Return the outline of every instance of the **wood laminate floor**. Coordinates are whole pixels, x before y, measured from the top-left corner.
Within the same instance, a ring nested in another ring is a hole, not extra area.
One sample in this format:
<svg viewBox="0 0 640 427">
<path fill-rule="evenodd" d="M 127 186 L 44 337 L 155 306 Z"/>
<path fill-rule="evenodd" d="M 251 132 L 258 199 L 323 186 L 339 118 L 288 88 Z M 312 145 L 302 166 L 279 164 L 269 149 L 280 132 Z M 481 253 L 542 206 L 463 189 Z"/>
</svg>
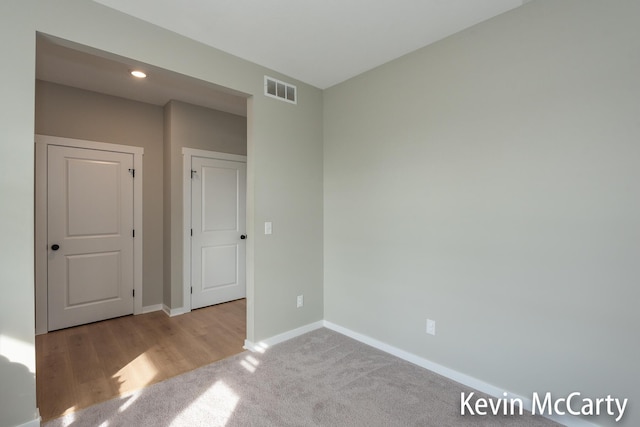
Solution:
<svg viewBox="0 0 640 427">
<path fill-rule="evenodd" d="M 244 299 L 196 310 L 176 317 L 169 317 L 161 311 L 134 316 L 127 316 L 52 332 L 36 336 L 36 373 L 37 401 L 41 417 L 45 421 L 147 386 L 241 352 L 246 334 L 246 300 Z"/>
</svg>

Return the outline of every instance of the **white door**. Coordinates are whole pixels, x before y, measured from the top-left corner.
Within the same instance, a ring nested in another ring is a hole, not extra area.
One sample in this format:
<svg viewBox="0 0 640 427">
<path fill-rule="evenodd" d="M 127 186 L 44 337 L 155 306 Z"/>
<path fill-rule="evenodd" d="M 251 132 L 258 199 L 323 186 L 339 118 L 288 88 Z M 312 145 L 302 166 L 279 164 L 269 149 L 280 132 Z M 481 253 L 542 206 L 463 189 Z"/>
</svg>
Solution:
<svg viewBox="0 0 640 427">
<path fill-rule="evenodd" d="M 48 150 L 47 170 L 48 246 L 48 330 L 54 330 L 133 313 L 133 279 L 133 177 L 129 170 L 133 168 L 133 154 L 49 145 Z"/>
<path fill-rule="evenodd" d="M 192 214 L 191 273 L 192 286 L 191 305 L 193 309 L 242 298 L 246 296 L 245 260 L 246 252 L 245 225 L 246 163 L 234 161 L 213 159 L 193 156 L 192 161 L 192 203 L 191 210 Z"/>
</svg>

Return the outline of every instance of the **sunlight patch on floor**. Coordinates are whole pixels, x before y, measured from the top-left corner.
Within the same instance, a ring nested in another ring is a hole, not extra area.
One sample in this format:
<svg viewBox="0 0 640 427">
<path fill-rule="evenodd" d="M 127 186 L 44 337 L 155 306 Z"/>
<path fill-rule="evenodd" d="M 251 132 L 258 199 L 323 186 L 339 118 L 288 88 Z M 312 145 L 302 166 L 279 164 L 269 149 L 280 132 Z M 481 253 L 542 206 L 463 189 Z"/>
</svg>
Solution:
<svg viewBox="0 0 640 427">
<path fill-rule="evenodd" d="M 75 411 L 75 405 L 74 407 L 69 409 L 67 411 L 71 410 L 72 412 L 70 413 L 65 413 L 64 417 L 62 419 L 62 427 L 68 427 L 75 423 L 76 419 L 76 415 L 73 411 Z"/>
<path fill-rule="evenodd" d="M 74 413 L 79 410 L 78 406 L 77 405 L 73 405 L 65 410 L 61 415 L 65 416 L 65 424 L 66 422 L 66 417 L 68 416 L 72 417 L 70 423 L 74 421 Z M 66 427 L 70 424 L 66 424 L 62 426 L 65 427 Z"/>
<path fill-rule="evenodd" d="M 266 343 L 264 342 L 260 342 L 256 344 L 255 345 L 251 350 L 259 353 L 264 353 L 269 347 L 270 346 Z"/>
<path fill-rule="evenodd" d="M 111 377 L 122 381 L 119 385 L 119 392 L 123 393 L 131 390 L 131 384 L 136 384 L 137 388 L 141 385 L 150 385 L 158 373 L 158 370 L 154 364 L 144 352 L 126 365 Z M 136 379 L 133 382 L 132 379 Z"/>
<path fill-rule="evenodd" d="M 258 365 L 259 365 L 259 361 L 252 356 L 251 355 L 247 355 L 244 359 L 240 361 L 240 365 L 245 368 L 248 372 L 253 373 L 255 372 Z"/>
<path fill-rule="evenodd" d="M 221 380 L 219 380 L 203 393 L 180 413 L 170 425 L 172 427 L 182 426 L 191 420 L 203 419 L 203 413 L 206 413 L 207 425 L 225 426 L 230 419 L 240 399 L 238 395 L 226 384 Z"/>
<path fill-rule="evenodd" d="M 142 393 L 138 392 L 123 398 L 123 400 L 126 399 L 126 400 L 118 409 L 118 413 L 121 413 L 125 411 L 140 397 L 141 394 Z"/>
</svg>

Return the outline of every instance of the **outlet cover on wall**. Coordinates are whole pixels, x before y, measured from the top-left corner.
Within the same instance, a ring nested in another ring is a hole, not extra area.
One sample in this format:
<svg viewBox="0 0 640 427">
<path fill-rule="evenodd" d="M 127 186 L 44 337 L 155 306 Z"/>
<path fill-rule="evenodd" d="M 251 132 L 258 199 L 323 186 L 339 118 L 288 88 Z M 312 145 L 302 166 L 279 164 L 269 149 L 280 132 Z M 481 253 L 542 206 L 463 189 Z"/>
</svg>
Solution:
<svg viewBox="0 0 640 427">
<path fill-rule="evenodd" d="M 432 335 L 436 335 L 436 324 L 435 320 L 427 319 L 426 324 L 426 333 Z"/>
<path fill-rule="evenodd" d="M 299 295 L 298 297 L 297 295 L 297 308 L 299 308 L 303 307 L 304 303 L 303 295 Z"/>
<path fill-rule="evenodd" d="M 264 223 L 264 234 L 267 235 L 271 235 L 272 233 L 272 222 L 269 221 Z"/>
</svg>

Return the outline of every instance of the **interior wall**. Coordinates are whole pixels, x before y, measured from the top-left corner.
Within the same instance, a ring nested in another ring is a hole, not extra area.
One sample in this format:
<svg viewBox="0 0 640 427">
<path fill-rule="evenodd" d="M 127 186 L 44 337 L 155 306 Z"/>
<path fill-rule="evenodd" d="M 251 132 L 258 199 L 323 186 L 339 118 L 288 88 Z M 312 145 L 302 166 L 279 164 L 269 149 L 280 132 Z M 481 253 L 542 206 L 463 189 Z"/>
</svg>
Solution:
<svg viewBox="0 0 640 427">
<path fill-rule="evenodd" d="M 638 282 L 640 278 L 640 125 L 640 25 L 639 1 L 537 0 L 324 91 L 325 319 L 507 390 L 531 398 L 533 392 L 552 392 L 554 397 L 565 397 L 574 390 L 591 397 L 613 396 L 631 399 L 626 417 L 617 424 L 607 415 L 590 419 L 606 425 L 640 425 L 640 395 L 635 379 L 640 377 Z M 437 336 L 425 335 L 426 318 L 437 320 Z"/>
<path fill-rule="evenodd" d="M 170 219 L 165 230 L 165 242 L 170 246 L 165 263 L 170 269 L 167 279 L 170 283 L 168 292 L 165 296 L 165 304 L 172 309 L 184 308 L 183 295 L 183 169 L 183 161 L 182 148 L 192 148 L 231 154 L 247 155 L 247 121 L 245 117 L 193 105 L 178 101 L 170 101 L 165 107 L 165 119 L 167 123 L 168 132 L 165 136 L 165 145 L 169 158 L 167 163 L 171 173 L 165 193 L 170 201 Z"/>
<path fill-rule="evenodd" d="M 166 278 L 163 283 L 163 305 L 169 309 L 173 306 L 172 295 L 172 266 L 171 264 L 172 250 L 171 237 L 172 233 L 171 229 L 172 223 L 171 188 L 172 177 L 180 171 L 172 171 L 171 166 L 171 155 L 168 154 L 163 156 L 163 166 L 164 170 L 163 181 L 163 238 L 165 242 L 163 249 L 163 277 Z M 171 153 L 171 111 L 172 103 L 167 103 L 163 109 L 163 153 Z"/>
<path fill-rule="evenodd" d="M 294 105 L 261 95 L 252 97 L 251 111 L 254 117 L 253 138 L 253 154 L 250 148 L 248 155 L 248 180 L 253 177 L 253 182 L 248 184 L 248 189 L 254 188 L 255 199 L 247 204 L 249 210 L 250 203 L 262 208 L 248 231 L 248 244 L 256 244 L 255 259 L 256 281 L 254 301 L 271 301 L 270 305 L 260 304 L 255 306 L 255 328 L 262 332 L 253 342 L 276 335 L 277 331 L 289 331 L 288 325 L 297 324 L 301 326 L 323 319 L 323 198 L 315 196 L 317 191 L 322 194 L 323 185 L 322 170 L 323 152 L 322 143 L 315 144 L 316 138 L 322 139 L 322 97 L 318 100 L 317 109 L 309 108 L 315 101 L 306 90 L 298 88 L 298 104 Z M 271 140 L 266 139 L 258 129 L 272 127 L 278 129 L 279 137 Z M 273 234 L 264 236 L 264 225 L 266 221 L 272 222 Z M 296 308 L 296 295 L 304 295 L 304 307 Z M 271 117 L 258 112 L 266 107 L 276 115 Z M 261 319 L 269 318 L 269 324 L 261 325 Z M 271 179 L 263 179 L 267 174 Z"/>
<path fill-rule="evenodd" d="M 144 148 L 143 166 L 143 306 L 162 304 L 163 286 L 163 115 L 162 107 L 48 82 L 36 80 L 35 114 L 35 133 L 40 134 L 142 147 Z"/>
<path fill-rule="evenodd" d="M 0 291 L 0 351 L 3 380 L 0 384 L 0 425 L 36 422 L 34 367 L 34 272 L 33 245 L 34 157 L 35 37 L 37 31 L 71 42 L 74 47 L 83 46 L 88 52 L 114 54 L 232 89 L 252 97 L 247 122 L 249 137 L 247 143 L 248 167 L 248 228 L 250 232 L 268 219 L 274 222 L 274 236 L 256 234 L 248 243 L 248 294 L 252 296 L 248 309 L 248 340 L 257 341 L 321 319 L 323 311 L 322 278 L 322 92 L 318 89 L 265 68 L 87 0 L 23 0 L 0 3 L 0 44 L 3 54 L 2 104 L 0 118 L 0 169 L 5 177 L 0 183 L 2 193 L 12 201 L 0 207 L 4 254 L 0 259 L 3 287 Z M 298 87 L 298 105 L 291 105 L 263 96 L 264 74 L 290 82 Z M 305 292 L 305 308 L 296 310 L 295 300 L 301 289 Z M 292 269 L 282 269 L 282 264 L 291 265 Z"/>
<path fill-rule="evenodd" d="M 36 419 L 34 308 L 34 148 L 33 142 L 35 59 L 35 36 L 32 10 L 24 5 L 17 7 L 17 2 L 0 2 L 0 50 L 3 56 L 3 67 L 0 89 L 4 102 L 0 103 L 0 170 L 2 174 L 0 181 L 0 194 L 3 200 L 0 204 L 0 233 L 3 243 L 0 247 L 0 389 L 0 426 L 15 426 Z"/>
</svg>

